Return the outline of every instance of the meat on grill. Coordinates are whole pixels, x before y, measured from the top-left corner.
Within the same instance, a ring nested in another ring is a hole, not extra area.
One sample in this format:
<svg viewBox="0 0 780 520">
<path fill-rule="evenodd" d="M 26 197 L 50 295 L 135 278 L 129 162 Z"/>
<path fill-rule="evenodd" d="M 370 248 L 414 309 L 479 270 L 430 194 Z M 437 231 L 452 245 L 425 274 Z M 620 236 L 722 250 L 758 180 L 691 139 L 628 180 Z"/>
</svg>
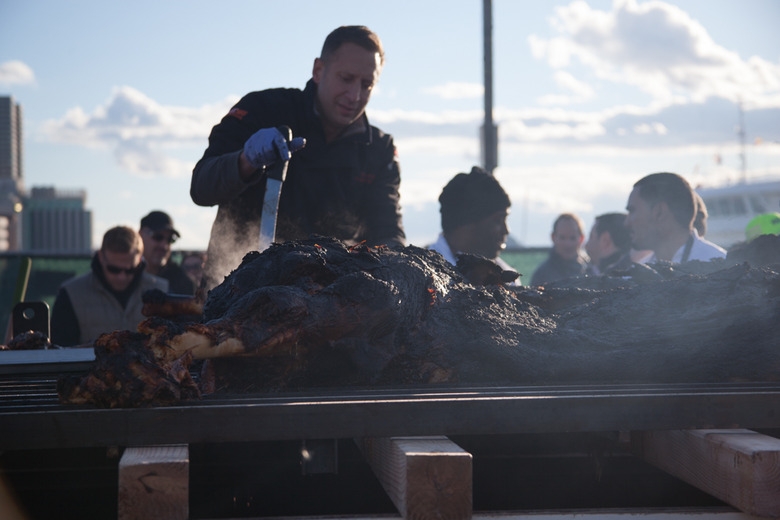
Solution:
<svg viewBox="0 0 780 520">
<path fill-rule="evenodd" d="M 73 404 L 92 404 L 104 408 L 133 407 L 155 404 L 172 404 L 182 400 L 199 398 L 200 393 L 189 372 L 192 356 L 188 353 L 180 354 L 165 346 L 151 345 L 145 335 L 128 331 L 117 331 L 110 334 L 103 334 L 94 343 L 96 360 L 92 369 L 86 376 L 65 376 L 58 380 L 57 391 L 61 401 Z"/>
<path fill-rule="evenodd" d="M 0 345 L 0 350 L 46 350 L 54 348 L 48 337 L 44 332 L 30 330 L 21 333 L 12 338 L 8 343 L 8 345 Z"/>
<path fill-rule="evenodd" d="M 559 383 L 707 382 L 778 379 L 780 360 L 776 339 L 780 330 L 780 276 L 777 269 L 725 262 L 697 263 L 654 269 L 637 267 L 631 278 L 595 278 L 555 284 L 539 289 L 511 288 L 499 283 L 475 287 L 437 253 L 412 246 L 401 248 L 347 247 L 335 240 L 320 238 L 274 245 L 263 253 L 248 253 L 241 265 L 207 296 L 201 323 L 177 323 L 155 316 L 140 323 L 138 340 L 148 348 L 211 359 L 216 388 L 223 391 L 260 391 L 360 385 L 477 384 L 513 385 Z M 481 280 L 500 281 L 502 273 L 480 268 L 472 257 L 469 272 L 478 273 Z"/>
</svg>

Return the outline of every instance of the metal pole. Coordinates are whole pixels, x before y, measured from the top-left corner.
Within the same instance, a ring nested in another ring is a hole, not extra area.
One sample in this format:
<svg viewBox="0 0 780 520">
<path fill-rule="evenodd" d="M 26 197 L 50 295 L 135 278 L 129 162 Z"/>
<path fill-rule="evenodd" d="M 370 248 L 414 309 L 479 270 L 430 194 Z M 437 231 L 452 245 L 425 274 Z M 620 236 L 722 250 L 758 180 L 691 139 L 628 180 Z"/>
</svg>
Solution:
<svg viewBox="0 0 780 520">
<path fill-rule="evenodd" d="M 484 54 L 484 122 L 481 130 L 482 158 L 483 166 L 486 171 L 492 174 L 498 162 L 497 141 L 497 128 L 493 121 L 492 62 L 492 0 L 483 0 L 483 32 Z"/>
<path fill-rule="evenodd" d="M 746 153 L 745 149 L 746 143 L 746 139 L 743 104 L 741 98 L 738 103 L 739 113 L 739 120 L 738 135 L 740 143 L 740 150 L 741 180 L 743 183 L 747 181 L 747 174 Z"/>
</svg>

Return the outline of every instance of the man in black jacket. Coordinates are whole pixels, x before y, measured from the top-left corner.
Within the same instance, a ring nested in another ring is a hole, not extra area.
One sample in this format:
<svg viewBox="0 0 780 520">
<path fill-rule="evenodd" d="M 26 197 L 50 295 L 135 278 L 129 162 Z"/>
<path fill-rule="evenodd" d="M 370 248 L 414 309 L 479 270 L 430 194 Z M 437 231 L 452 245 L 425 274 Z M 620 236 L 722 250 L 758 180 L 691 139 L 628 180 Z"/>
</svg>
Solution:
<svg viewBox="0 0 780 520">
<path fill-rule="evenodd" d="M 156 210 L 151 212 L 141 219 L 139 233 L 143 241 L 144 249 L 144 259 L 146 263 L 146 272 L 168 280 L 170 293 L 185 295 L 194 295 L 196 288 L 193 282 L 182 268 L 171 260 L 171 247 L 180 235 L 173 225 L 171 217 L 163 211 Z"/>
<path fill-rule="evenodd" d="M 631 257 L 631 240 L 628 230 L 624 225 L 626 213 L 605 213 L 596 218 L 585 246 L 586 251 L 590 259 L 587 269 L 587 274 L 598 276 L 621 272 L 630 269 L 633 263 Z"/>
<path fill-rule="evenodd" d="M 287 175 L 282 188 L 276 227 L 276 242 L 304 238 L 312 234 L 332 236 L 349 243 L 365 242 L 370 245 L 396 245 L 405 243 L 399 200 L 400 172 L 392 137 L 369 124 L 364 111 L 385 60 L 381 41 L 372 31 L 363 26 L 344 26 L 333 31 L 325 40 L 320 57 L 314 60 L 312 77 L 304 89 L 273 89 L 246 94 L 212 130 L 205 154 L 194 168 L 190 195 L 197 205 L 219 207 L 211 233 L 205 270 L 206 288 L 214 287 L 237 266 L 245 253 L 258 248 L 259 226 L 265 189 L 265 171 L 280 159 L 289 160 Z M 284 125 L 290 128 L 295 139 L 288 144 L 276 128 Z M 300 149 L 299 137 L 305 139 L 305 147 Z"/>
</svg>

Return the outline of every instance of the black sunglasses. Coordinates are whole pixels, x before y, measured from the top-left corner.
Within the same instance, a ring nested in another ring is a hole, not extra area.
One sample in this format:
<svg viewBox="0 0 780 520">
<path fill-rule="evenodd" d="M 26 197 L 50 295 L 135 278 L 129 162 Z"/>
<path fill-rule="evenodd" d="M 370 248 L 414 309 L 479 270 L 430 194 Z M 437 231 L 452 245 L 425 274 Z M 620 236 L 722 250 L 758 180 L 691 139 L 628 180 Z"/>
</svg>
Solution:
<svg viewBox="0 0 780 520">
<path fill-rule="evenodd" d="M 170 245 L 176 241 L 176 236 L 172 234 L 170 237 L 169 237 L 162 233 L 155 233 L 151 235 L 151 237 L 154 241 L 161 242 L 167 241 Z"/>
<path fill-rule="evenodd" d="M 140 264 L 132 268 L 122 268 L 114 265 L 106 264 L 105 266 L 107 271 L 112 274 L 119 274 L 123 272 L 128 275 L 133 275 L 139 270 Z"/>
</svg>

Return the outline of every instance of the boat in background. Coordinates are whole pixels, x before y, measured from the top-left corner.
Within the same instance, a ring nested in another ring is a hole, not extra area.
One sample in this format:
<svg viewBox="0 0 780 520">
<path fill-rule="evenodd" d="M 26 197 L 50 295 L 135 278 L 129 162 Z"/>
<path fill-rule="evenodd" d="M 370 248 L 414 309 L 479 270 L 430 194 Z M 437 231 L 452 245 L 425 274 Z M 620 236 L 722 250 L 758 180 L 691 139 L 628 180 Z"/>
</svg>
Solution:
<svg viewBox="0 0 780 520">
<path fill-rule="evenodd" d="M 696 192 L 703 198 L 708 213 L 706 237 L 709 241 L 713 242 L 727 249 L 737 243 L 745 241 L 745 230 L 749 221 L 758 215 L 770 212 L 780 212 L 780 179 L 769 181 L 758 181 L 742 182 L 720 187 L 697 187 Z"/>
</svg>

